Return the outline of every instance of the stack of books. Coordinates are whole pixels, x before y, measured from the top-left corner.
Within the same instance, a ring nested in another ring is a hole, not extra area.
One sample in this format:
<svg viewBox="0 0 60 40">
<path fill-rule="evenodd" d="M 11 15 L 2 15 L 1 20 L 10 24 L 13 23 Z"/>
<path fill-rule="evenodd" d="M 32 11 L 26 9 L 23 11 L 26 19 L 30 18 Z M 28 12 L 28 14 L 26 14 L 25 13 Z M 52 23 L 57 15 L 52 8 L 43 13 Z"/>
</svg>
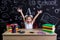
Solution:
<svg viewBox="0 0 60 40">
<path fill-rule="evenodd" d="M 55 25 L 51 24 L 43 24 L 42 29 L 44 32 L 53 33 L 55 33 Z"/>
</svg>

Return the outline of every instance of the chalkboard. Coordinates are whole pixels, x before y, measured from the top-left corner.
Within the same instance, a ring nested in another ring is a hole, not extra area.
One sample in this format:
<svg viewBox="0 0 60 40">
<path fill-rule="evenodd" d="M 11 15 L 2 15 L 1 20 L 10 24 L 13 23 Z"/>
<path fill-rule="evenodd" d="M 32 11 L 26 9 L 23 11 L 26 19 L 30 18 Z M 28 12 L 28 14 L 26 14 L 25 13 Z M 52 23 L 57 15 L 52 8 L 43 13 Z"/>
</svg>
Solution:
<svg viewBox="0 0 60 40">
<path fill-rule="evenodd" d="M 22 17 L 18 11 L 17 13 L 17 8 L 22 8 L 24 15 L 27 15 L 25 14 L 29 15 L 30 14 L 34 16 L 36 15 L 38 10 L 43 10 L 43 13 L 40 15 L 39 16 L 36 20 L 36 21 L 40 28 L 41 24 L 40 20 L 41 22 L 41 20 L 45 22 L 45 23 L 49 23 L 53 24 L 58 25 L 59 20 L 60 21 L 59 17 L 60 19 L 60 5 L 59 7 L 60 3 L 59 1 L 60 1 L 60 0 L 2 0 L 0 2 L 0 22 L 13 23 L 18 23 L 20 24 L 18 25 L 23 24 L 23 20 Z"/>
</svg>

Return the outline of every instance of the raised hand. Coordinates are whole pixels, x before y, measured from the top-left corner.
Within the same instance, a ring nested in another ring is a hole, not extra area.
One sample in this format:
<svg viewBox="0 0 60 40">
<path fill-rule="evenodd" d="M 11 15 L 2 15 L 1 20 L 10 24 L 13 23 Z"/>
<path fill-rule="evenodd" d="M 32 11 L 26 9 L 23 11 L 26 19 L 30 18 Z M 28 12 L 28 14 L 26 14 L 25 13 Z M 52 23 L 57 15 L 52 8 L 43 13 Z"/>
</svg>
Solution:
<svg viewBox="0 0 60 40">
<path fill-rule="evenodd" d="M 37 12 L 40 13 L 38 14 L 42 13 L 42 10 L 41 10 Z"/>
<path fill-rule="evenodd" d="M 22 16 L 25 23 L 25 17 L 22 11 L 22 9 L 18 8 L 17 11 L 20 12 L 20 13 Z"/>
<path fill-rule="evenodd" d="M 22 13 L 22 9 L 19 9 L 18 7 L 17 11 Z"/>
</svg>

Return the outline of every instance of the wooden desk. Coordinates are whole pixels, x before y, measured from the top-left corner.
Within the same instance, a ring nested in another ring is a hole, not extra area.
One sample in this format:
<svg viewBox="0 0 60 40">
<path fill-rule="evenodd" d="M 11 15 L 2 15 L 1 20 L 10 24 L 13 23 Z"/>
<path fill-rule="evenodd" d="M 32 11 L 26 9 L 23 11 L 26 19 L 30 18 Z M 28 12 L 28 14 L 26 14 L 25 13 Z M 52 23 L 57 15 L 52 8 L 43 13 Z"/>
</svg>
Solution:
<svg viewBox="0 0 60 40">
<path fill-rule="evenodd" d="M 11 33 L 7 31 L 4 33 L 3 34 L 3 40 L 56 40 L 57 36 L 57 34 L 53 33 L 55 34 L 49 34 L 45 32 L 42 33 L 44 34 L 40 33 L 36 33 L 39 32 L 43 32 L 41 30 L 35 29 L 29 30 L 23 29 L 19 29 L 25 31 L 25 33 L 24 34 L 18 33 Z M 33 33 L 28 33 L 31 31 L 35 32 Z"/>
</svg>

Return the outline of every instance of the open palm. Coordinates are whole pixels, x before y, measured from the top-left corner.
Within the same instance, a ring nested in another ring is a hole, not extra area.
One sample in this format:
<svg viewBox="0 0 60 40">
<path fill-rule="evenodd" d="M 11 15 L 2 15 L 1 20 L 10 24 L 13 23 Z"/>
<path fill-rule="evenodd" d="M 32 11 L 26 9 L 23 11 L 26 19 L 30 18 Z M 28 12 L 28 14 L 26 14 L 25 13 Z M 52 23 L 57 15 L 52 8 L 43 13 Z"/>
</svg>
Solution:
<svg viewBox="0 0 60 40">
<path fill-rule="evenodd" d="M 38 13 L 42 13 L 42 10 L 41 10 L 39 11 L 38 12 Z"/>
<path fill-rule="evenodd" d="M 23 10 L 18 8 L 17 11 L 19 12 L 23 12 L 21 11 Z"/>
</svg>

